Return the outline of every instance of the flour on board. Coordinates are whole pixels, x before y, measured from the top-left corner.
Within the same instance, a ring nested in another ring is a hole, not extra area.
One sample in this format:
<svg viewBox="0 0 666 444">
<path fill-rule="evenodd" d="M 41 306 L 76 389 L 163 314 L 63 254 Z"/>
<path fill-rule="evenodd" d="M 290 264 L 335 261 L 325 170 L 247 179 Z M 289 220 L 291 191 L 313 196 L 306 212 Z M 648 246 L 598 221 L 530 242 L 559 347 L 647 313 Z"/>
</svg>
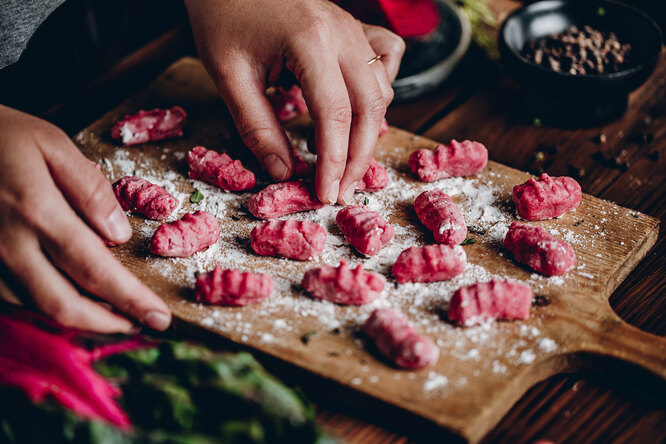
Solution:
<svg viewBox="0 0 666 444">
<path fill-rule="evenodd" d="M 287 216 L 322 224 L 328 235 L 322 256 L 310 262 L 313 268 L 322 264 L 337 265 L 343 256 L 352 268 L 363 262 L 364 269 L 380 273 L 389 278 L 388 286 L 376 301 L 361 307 L 345 307 L 307 297 L 299 286 L 302 276 L 302 265 L 286 259 L 253 262 L 251 271 L 272 274 L 276 288 L 269 298 L 257 306 L 235 309 L 205 306 L 185 298 L 180 302 L 200 313 L 199 321 L 207 327 L 228 334 L 241 342 L 279 344 L 286 336 L 298 339 L 308 331 L 330 332 L 337 329 L 340 338 L 348 338 L 347 347 L 334 352 L 352 359 L 365 354 L 363 341 L 355 339 L 356 332 L 374 309 L 381 307 L 393 307 L 402 311 L 419 332 L 432 338 L 442 351 L 442 365 L 435 368 L 444 373 L 448 361 L 467 362 L 496 374 L 506 373 L 508 365 L 528 364 L 557 350 L 558 345 L 541 331 L 539 317 L 532 317 L 524 323 L 488 322 L 472 328 L 462 328 L 444 321 L 449 301 L 454 291 L 462 286 L 504 277 L 493 273 L 471 260 L 464 272 L 448 282 L 394 284 L 390 270 L 398 255 L 406 248 L 431 243 L 425 230 L 416 222 L 403 226 L 395 222 L 405 217 L 398 212 L 413 211 L 413 200 L 425 190 L 440 188 L 458 203 L 467 224 L 476 226 L 481 234 L 471 234 L 484 247 L 511 261 L 510 254 L 504 254 L 503 239 L 515 216 L 509 199 L 501 197 L 499 184 L 504 177 L 490 170 L 483 178 L 451 178 L 425 184 L 411 180 L 393 161 L 383 162 L 387 169 L 389 184 L 386 189 L 373 193 L 356 193 L 353 203 L 364 204 L 394 225 L 395 237 L 377 255 L 366 259 L 355 254 L 335 223 L 335 217 L 339 207 L 328 206 L 318 210 Z M 165 171 L 160 159 L 142 155 L 130 157 L 129 150 L 119 148 L 111 159 L 96 159 L 111 182 L 125 175 L 136 175 L 162 186 L 181 202 L 167 221 L 179 219 L 185 213 L 200 210 L 208 211 L 222 221 L 223 230 L 217 243 L 189 258 L 159 258 L 147 255 L 146 260 L 152 270 L 178 285 L 193 288 L 196 272 L 209 271 L 217 264 L 246 271 L 246 260 L 252 255 L 247 238 L 250 230 L 261 222 L 248 216 L 244 206 L 251 193 L 229 193 L 175 171 Z M 593 246 L 603 228 L 589 223 L 582 235 L 552 220 L 544 222 L 545 229 L 575 246 Z M 392 379 L 419 379 L 425 393 L 446 396 L 447 376 L 433 371 L 426 375 L 395 370 L 390 373 Z M 534 273 L 524 280 L 537 294 L 542 290 L 571 283 L 572 276 L 549 278 Z M 135 233 L 136 241 L 147 244 L 160 222 L 143 219 Z M 348 374 L 350 384 L 381 383 L 387 374 L 368 375 L 359 365 L 356 373 Z M 292 137 L 302 159 L 312 163 L 315 156 L 307 152 L 305 140 Z M 462 378 L 456 378 L 456 387 L 485 374 L 476 370 Z M 205 197 L 194 205 L 188 199 L 196 189 Z M 185 153 L 164 151 L 180 162 Z M 580 272 L 586 264 L 581 264 L 576 273 L 592 279 L 592 274 Z"/>
</svg>

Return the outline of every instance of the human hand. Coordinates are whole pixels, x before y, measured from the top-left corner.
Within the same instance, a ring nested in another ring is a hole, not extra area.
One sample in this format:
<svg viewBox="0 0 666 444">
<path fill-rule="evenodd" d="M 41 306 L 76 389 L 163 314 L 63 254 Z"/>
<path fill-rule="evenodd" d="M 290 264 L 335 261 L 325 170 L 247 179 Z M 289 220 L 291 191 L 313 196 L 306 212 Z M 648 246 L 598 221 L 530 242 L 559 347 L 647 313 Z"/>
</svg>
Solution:
<svg viewBox="0 0 666 444">
<path fill-rule="evenodd" d="M 110 310 L 96 300 L 113 305 L 122 313 L 159 330 L 167 329 L 171 319 L 169 310 L 163 301 L 116 260 L 104 244 L 102 238 L 117 243 L 126 242 L 131 236 L 131 228 L 113 193 L 110 183 L 80 152 L 63 132 L 46 121 L 0 105 L 0 243 L 0 300 L 35 307 L 64 326 L 106 333 L 131 331 L 134 325 L 127 318 Z"/>
<path fill-rule="evenodd" d="M 382 120 L 387 106 L 393 98 L 391 83 L 396 77 L 405 45 L 401 38 L 386 29 L 362 24 L 332 2 L 320 0 L 296 0 L 285 2 L 270 0 L 185 0 L 199 54 L 231 112 L 236 125 L 245 143 L 254 153 L 273 179 L 279 181 L 287 179 L 293 171 L 293 160 L 288 140 L 265 94 L 266 84 L 273 84 L 284 66 L 294 73 L 300 84 L 311 115 L 315 122 L 315 140 L 318 155 L 315 184 L 318 197 L 323 203 L 349 203 L 372 158 Z M 367 61 L 380 54 L 382 59 L 369 65 Z"/>
</svg>

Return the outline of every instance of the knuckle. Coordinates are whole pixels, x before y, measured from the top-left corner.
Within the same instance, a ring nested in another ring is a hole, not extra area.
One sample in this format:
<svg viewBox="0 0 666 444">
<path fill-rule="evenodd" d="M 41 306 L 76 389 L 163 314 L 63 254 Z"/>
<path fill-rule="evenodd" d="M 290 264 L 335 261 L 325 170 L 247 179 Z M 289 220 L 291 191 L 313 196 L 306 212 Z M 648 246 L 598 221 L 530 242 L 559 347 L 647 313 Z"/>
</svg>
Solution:
<svg viewBox="0 0 666 444">
<path fill-rule="evenodd" d="M 345 153 L 336 150 L 329 153 L 326 157 L 327 162 L 332 165 L 336 167 L 343 166 L 347 164 L 347 157 Z"/>
<path fill-rule="evenodd" d="M 365 113 L 374 120 L 380 120 L 384 117 L 386 110 L 387 105 L 384 97 L 381 91 L 378 89 L 368 94 L 365 99 L 362 103 L 361 111 Z"/>
<path fill-rule="evenodd" d="M 43 311 L 57 322 L 63 326 L 68 327 L 74 326 L 75 318 L 73 309 L 66 302 L 63 298 L 56 298 L 49 302 L 47 307 Z"/>
<path fill-rule="evenodd" d="M 129 297 L 124 300 L 119 304 L 118 308 L 124 313 L 137 318 L 141 318 L 141 314 L 145 311 L 140 302 L 136 297 Z"/>
<path fill-rule="evenodd" d="M 42 199 L 38 199 L 30 195 L 26 195 L 19 198 L 17 202 L 12 206 L 12 213 L 16 216 L 16 220 L 21 222 L 26 226 L 39 231 L 44 231 L 51 223 L 53 216 L 56 212 L 55 204 L 50 201 L 46 201 Z"/>
<path fill-rule="evenodd" d="M 256 156 L 261 157 L 267 153 L 270 142 L 276 138 L 275 132 L 272 128 L 266 127 L 254 127 L 256 128 L 242 129 L 241 132 L 242 139 L 245 144 Z"/>
<path fill-rule="evenodd" d="M 81 284 L 90 291 L 95 292 L 103 288 L 104 284 L 106 281 L 106 268 L 93 261 L 87 261 L 84 263 L 79 265 L 78 273 Z"/>
<path fill-rule="evenodd" d="M 55 145 L 54 141 L 58 141 L 63 140 L 69 141 L 67 134 L 63 130 L 56 126 L 51 124 L 44 124 L 40 129 L 39 133 L 37 133 L 39 138 L 40 146 L 44 147 L 53 146 Z"/>
<path fill-rule="evenodd" d="M 310 45 L 321 48 L 330 46 L 331 35 L 328 21 L 318 15 L 313 14 L 308 17 L 300 31 L 298 31 L 296 37 L 301 41 L 306 42 Z"/>
<path fill-rule="evenodd" d="M 388 43 L 388 51 L 394 54 L 402 56 L 404 54 L 406 47 L 405 41 L 399 36 L 389 31 L 389 37 L 387 41 Z"/>
<path fill-rule="evenodd" d="M 321 120 L 327 121 L 340 127 L 347 127 L 351 124 L 352 118 L 352 112 L 351 107 L 348 103 L 343 105 L 335 105 L 330 108 L 322 113 L 322 115 L 318 116 Z"/>
<path fill-rule="evenodd" d="M 392 101 L 394 97 L 394 91 L 392 87 L 390 86 L 388 86 L 386 90 L 385 92 L 384 90 L 384 98 L 386 106 L 387 107 Z"/>
<path fill-rule="evenodd" d="M 356 35 L 364 35 L 363 27 L 360 21 L 356 19 L 350 14 L 343 10 L 342 10 L 338 17 L 339 25 L 350 31 Z"/>
<path fill-rule="evenodd" d="M 365 174 L 373 157 L 374 153 L 374 149 L 372 147 L 368 147 L 368 149 L 355 150 L 352 154 L 351 152 L 348 159 L 348 163 L 362 169 L 362 174 Z"/>
<path fill-rule="evenodd" d="M 232 85 L 239 81 L 239 75 L 236 71 L 238 60 L 234 57 L 225 54 L 225 57 L 221 57 L 211 63 L 212 65 L 210 69 L 213 73 L 213 77 L 219 89 L 226 90 L 228 85 Z"/>
</svg>

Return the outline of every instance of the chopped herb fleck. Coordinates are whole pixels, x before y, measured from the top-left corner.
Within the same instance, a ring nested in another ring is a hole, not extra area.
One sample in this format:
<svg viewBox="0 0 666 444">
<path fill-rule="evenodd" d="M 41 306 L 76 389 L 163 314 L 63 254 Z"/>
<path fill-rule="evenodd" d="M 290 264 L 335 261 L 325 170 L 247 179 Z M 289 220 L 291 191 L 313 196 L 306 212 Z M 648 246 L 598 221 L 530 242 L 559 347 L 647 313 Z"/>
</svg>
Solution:
<svg viewBox="0 0 666 444">
<path fill-rule="evenodd" d="M 199 278 L 198 277 L 200 273 L 199 269 L 198 271 L 197 269 L 194 273 L 195 278 Z"/>
<path fill-rule="evenodd" d="M 368 197 L 365 197 L 363 203 L 363 204 L 367 206 L 368 204 L 369 206 L 369 202 L 370 202 Z"/>
<path fill-rule="evenodd" d="M 201 201 L 204 197 L 203 193 L 199 190 L 198 189 L 191 195 L 190 200 L 190 202 L 193 203 L 197 203 Z"/>
<path fill-rule="evenodd" d="M 541 151 L 540 151 L 535 154 L 535 160 L 538 162 L 543 162 L 545 159 L 545 154 Z"/>
<path fill-rule="evenodd" d="M 484 235 L 487 233 L 486 229 L 483 228 L 479 226 L 473 225 L 469 225 L 471 226 L 467 226 L 468 231 L 471 233 L 480 235 Z"/>
<path fill-rule="evenodd" d="M 463 246 L 472 244 L 476 243 L 476 239 L 469 237 L 467 237 L 462 243 Z"/>
<path fill-rule="evenodd" d="M 534 117 L 533 120 L 533 125 L 537 127 L 541 127 L 542 123 L 541 119 L 538 117 Z"/>
<path fill-rule="evenodd" d="M 639 215 L 636 213 L 632 213 L 632 215 L 631 213 L 632 217 L 637 218 L 639 218 Z"/>
<path fill-rule="evenodd" d="M 315 330 L 313 330 L 301 336 L 301 342 L 306 345 L 307 345 L 314 336 L 317 335 L 318 332 Z"/>
<path fill-rule="evenodd" d="M 597 14 L 600 16 L 604 16 L 606 12 L 605 9 L 606 8 L 600 7 L 597 10 Z"/>
<path fill-rule="evenodd" d="M 584 221 L 584 219 L 582 219 L 578 221 L 574 224 L 575 227 L 576 225 L 576 227 L 581 225 Z"/>
</svg>

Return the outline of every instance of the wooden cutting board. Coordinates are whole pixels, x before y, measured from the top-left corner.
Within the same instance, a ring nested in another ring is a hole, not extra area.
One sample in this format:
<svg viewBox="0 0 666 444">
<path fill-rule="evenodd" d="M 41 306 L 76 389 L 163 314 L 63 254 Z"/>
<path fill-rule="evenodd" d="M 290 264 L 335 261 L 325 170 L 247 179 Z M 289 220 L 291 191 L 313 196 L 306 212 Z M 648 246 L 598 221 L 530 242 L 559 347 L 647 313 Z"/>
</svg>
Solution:
<svg viewBox="0 0 666 444">
<path fill-rule="evenodd" d="M 580 265 L 562 278 L 544 278 L 513 262 L 500 243 L 510 223 L 515 220 L 511 199 L 512 186 L 525 181 L 530 175 L 491 161 L 477 177 L 448 179 L 432 184 L 419 183 L 408 171 L 407 160 L 411 151 L 423 147 L 433 148 L 437 143 L 392 127 L 379 141 L 375 158 L 387 167 L 391 181 L 388 189 L 376 194 L 357 193 L 356 199 L 384 215 L 396 228 L 396 237 L 379 255 L 367 260 L 353 253 L 333 222 L 337 206 L 293 217 L 321 222 L 329 232 L 323 257 L 310 263 L 256 256 L 249 247 L 249 231 L 259 222 L 246 212 L 245 203 L 249 194 L 232 194 L 187 178 L 186 152 L 195 145 L 228 152 L 256 172 L 259 164 L 241 143 L 227 111 L 198 59 L 186 58 L 175 63 L 150 86 L 118 106 L 73 138 L 86 156 L 102 165 L 104 173 L 113 181 L 127 174 L 136 174 L 163 185 L 183 202 L 171 219 L 198 208 L 216 213 L 222 233 L 219 243 L 185 260 L 152 257 L 146 247 L 159 222 L 130 217 L 135 233 L 131 241 L 112 250 L 120 260 L 164 298 L 177 318 L 295 365 L 310 372 L 437 424 L 470 442 L 478 442 L 533 384 L 560 372 L 630 366 L 639 368 L 661 385 L 666 379 L 666 340 L 638 330 L 619 319 L 608 304 L 608 297 L 657 241 L 659 220 L 585 194 L 578 210 L 555 220 L 534 222 L 573 244 Z M 402 248 L 434 242 L 413 213 L 413 198 L 422 191 L 436 186 L 448 192 L 461 206 L 476 243 L 465 246 L 469 264 L 464 274 L 446 283 L 396 285 L 389 269 Z M 530 319 L 519 322 L 499 322 L 466 329 L 451 324 L 445 319 L 448 300 L 457 287 L 493 277 L 510 277 L 530 284 L 536 296 Z M 440 346 L 441 357 L 434 367 L 415 372 L 393 368 L 359 333 L 360 327 L 374 307 L 391 305 L 405 312 L 417 329 L 432 338 Z M 389 281 L 380 299 L 367 307 L 342 307 L 307 297 L 299 286 L 304 271 L 325 264 L 336 265 L 340 258 L 384 274 Z M 262 304 L 240 308 L 210 307 L 192 301 L 194 272 L 210 270 L 214 264 L 270 273 L 276 281 L 276 291 Z M 108 136 L 112 124 L 126 113 L 180 104 L 189 114 L 183 138 L 129 148 L 121 147 Z M 302 145 L 311 124 L 305 118 L 288 124 L 295 145 Z M 196 188 L 206 196 L 202 202 L 194 204 L 187 199 Z M 492 149 L 492 141 L 480 140 Z"/>
</svg>

